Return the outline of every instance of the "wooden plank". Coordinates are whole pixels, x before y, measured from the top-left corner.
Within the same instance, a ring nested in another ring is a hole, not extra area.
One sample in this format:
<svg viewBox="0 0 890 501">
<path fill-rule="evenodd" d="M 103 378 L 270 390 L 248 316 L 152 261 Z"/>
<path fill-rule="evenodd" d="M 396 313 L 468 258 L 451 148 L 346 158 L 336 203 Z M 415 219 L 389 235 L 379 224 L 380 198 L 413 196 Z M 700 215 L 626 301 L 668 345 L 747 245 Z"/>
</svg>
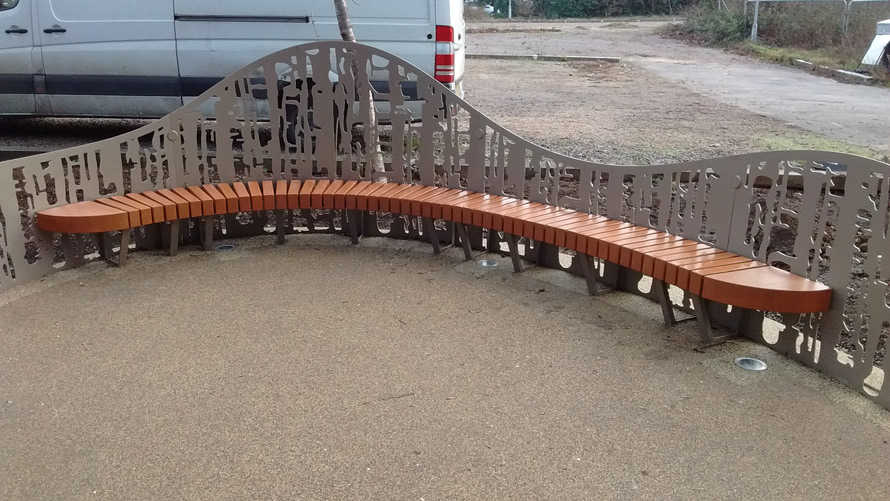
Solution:
<svg viewBox="0 0 890 501">
<path fill-rule="evenodd" d="M 241 212 L 251 212 L 253 207 L 250 193 L 246 186 L 243 182 L 233 182 L 231 185 L 238 200 L 238 210 Z"/>
<path fill-rule="evenodd" d="M 373 183 L 372 186 L 367 187 L 367 189 L 363 190 L 357 194 L 356 199 L 356 210 L 368 210 L 368 197 L 377 191 L 383 189 L 387 188 L 391 184 L 395 183 Z"/>
<path fill-rule="evenodd" d="M 697 295 L 701 295 L 704 277 L 717 274 L 746 269 L 766 267 L 767 265 L 764 263 L 748 259 L 747 261 L 732 263 L 728 263 L 722 266 L 699 269 L 691 272 L 689 280 L 688 291 Z"/>
<path fill-rule="evenodd" d="M 164 221 L 173 221 L 178 220 L 177 204 L 167 198 L 162 196 L 156 192 L 152 191 L 147 191 L 139 194 L 163 206 L 164 214 Z"/>
<path fill-rule="evenodd" d="M 725 253 L 721 259 L 700 261 L 695 263 L 687 264 L 677 267 L 677 275 L 674 285 L 686 290 L 690 290 L 690 282 L 693 272 L 709 268 L 716 268 L 731 265 L 746 263 L 751 261 L 750 258 L 739 256 L 732 253 Z"/>
<path fill-rule="evenodd" d="M 642 271 L 644 264 L 644 258 L 648 256 L 657 255 L 661 252 L 671 253 L 677 249 L 696 243 L 685 239 L 668 234 L 665 240 L 651 245 L 643 245 L 639 246 L 633 245 L 625 246 L 630 254 L 630 262 L 626 266 L 636 271 Z M 624 258 L 622 256 L 622 263 Z"/>
<path fill-rule="evenodd" d="M 390 212 L 409 215 L 411 208 L 410 203 L 414 198 L 438 189 L 437 187 L 424 186 L 420 185 L 415 185 L 410 188 L 412 189 L 403 190 L 393 194 L 389 197 L 390 201 Z"/>
<path fill-rule="evenodd" d="M 830 308 L 832 291 L 825 285 L 771 266 L 765 266 L 756 268 L 723 272 L 705 276 L 702 286 L 701 296 L 706 299 L 751 309 L 787 313 L 825 312 Z"/>
<path fill-rule="evenodd" d="M 406 191 L 416 189 L 416 186 L 411 184 L 394 184 L 392 188 L 387 190 L 379 190 L 368 198 L 368 204 L 369 210 L 376 205 L 381 212 L 393 212 L 393 197 L 397 196 Z"/>
<path fill-rule="evenodd" d="M 436 219 L 443 219 L 442 210 L 442 204 L 453 203 L 467 196 L 473 192 L 466 190 L 453 189 L 446 195 L 425 201 L 422 207 L 421 216 Z"/>
<path fill-rule="evenodd" d="M 299 194 L 301 190 L 302 186 L 301 180 L 292 180 L 289 184 L 287 192 L 287 209 L 296 209 L 300 208 L 299 198 Z"/>
<path fill-rule="evenodd" d="M 152 224 L 155 222 L 153 218 L 153 212 L 151 207 L 128 198 L 125 196 L 117 195 L 110 197 L 110 199 L 137 209 L 140 211 L 140 220 L 142 225 Z"/>
<path fill-rule="evenodd" d="M 334 197 L 335 193 L 344 185 L 344 180 L 333 180 L 325 191 L 322 195 L 322 207 L 326 209 L 335 209 Z"/>
<path fill-rule="evenodd" d="M 261 190 L 263 201 L 263 210 L 273 210 L 276 208 L 275 187 L 275 183 L 271 180 L 264 180 L 261 184 Z"/>
<path fill-rule="evenodd" d="M 323 199 L 323 195 L 324 193 L 330 185 L 331 181 L 327 179 L 318 180 L 312 190 L 310 198 L 311 208 L 316 209 L 320 209 L 324 208 Z"/>
<path fill-rule="evenodd" d="M 190 206 L 189 202 L 175 194 L 171 189 L 161 189 L 156 191 L 157 194 L 171 201 L 176 204 L 178 219 L 190 219 Z"/>
<path fill-rule="evenodd" d="M 220 183 L 215 186 L 221 194 L 226 198 L 226 213 L 237 213 L 240 209 L 240 201 L 238 196 L 230 184 L 226 183 Z"/>
<path fill-rule="evenodd" d="M 448 195 L 451 191 L 449 188 L 438 187 L 417 197 L 413 197 L 410 201 L 409 213 L 414 216 L 421 216 L 423 204 L 426 200 Z"/>
<path fill-rule="evenodd" d="M 346 194 L 355 187 L 359 182 L 355 180 L 350 180 L 342 184 L 334 194 L 334 209 L 346 209 Z"/>
<path fill-rule="evenodd" d="M 693 246 L 686 246 L 673 249 L 662 254 L 654 252 L 652 257 L 653 263 L 651 267 L 647 269 L 649 275 L 659 279 L 663 279 L 667 272 L 667 263 L 685 258 L 699 256 L 706 256 L 719 253 L 724 251 L 714 247 L 701 244 L 697 244 Z"/>
<path fill-rule="evenodd" d="M 247 181 L 247 190 L 249 194 L 251 210 L 254 211 L 260 211 L 264 210 L 264 197 L 258 181 Z"/>
<path fill-rule="evenodd" d="M 142 225 L 140 213 L 139 209 L 134 208 L 130 206 L 108 198 L 102 198 L 95 200 L 95 202 L 120 210 L 126 212 L 128 216 L 129 226 L 131 228 L 135 228 Z"/>
<path fill-rule="evenodd" d="M 352 210 L 357 209 L 357 206 L 359 195 L 377 188 L 380 184 L 367 181 L 361 181 L 346 193 L 344 197 L 344 202 L 347 209 Z"/>
<path fill-rule="evenodd" d="M 200 212 L 202 216 L 207 216 L 216 214 L 214 203 L 214 199 L 200 186 L 189 186 L 187 189 L 191 194 L 200 200 L 201 206 L 201 210 Z"/>
<path fill-rule="evenodd" d="M 316 184 L 316 180 L 307 180 L 302 183 L 299 194 L 299 208 L 304 209 L 311 209 L 312 205 L 311 196 Z"/>
<path fill-rule="evenodd" d="M 37 226 L 46 231 L 61 233 L 98 233 L 110 231 L 116 231 L 129 229 L 129 217 L 127 212 L 92 201 L 86 201 L 43 210 L 37 213 Z"/>
<path fill-rule="evenodd" d="M 275 198 L 274 209 L 288 209 L 287 199 L 288 187 L 288 181 L 284 180 L 278 180 L 275 185 L 275 192 L 274 194 Z"/>
<path fill-rule="evenodd" d="M 124 197 L 135 202 L 149 207 L 152 212 L 152 219 L 153 223 L 159 223 L 167 221 L 165 211 L 165 206 L 154 200 L 139 193 L 129 193 L 131 194 L 124 195 Z M 174 217 L 175 215 L 175 209 L 174 211 Z"/>
<path fill-rule="evenodd" d="M 170 190 L 175 194 L 186 201 L 189 205 L 189 210 L 191 217 L 199 217 L 203 215 L 203 208 L 201 200 L 193 194 L 188 189 L 181 187 L 177 187 Z"/>
</svg>

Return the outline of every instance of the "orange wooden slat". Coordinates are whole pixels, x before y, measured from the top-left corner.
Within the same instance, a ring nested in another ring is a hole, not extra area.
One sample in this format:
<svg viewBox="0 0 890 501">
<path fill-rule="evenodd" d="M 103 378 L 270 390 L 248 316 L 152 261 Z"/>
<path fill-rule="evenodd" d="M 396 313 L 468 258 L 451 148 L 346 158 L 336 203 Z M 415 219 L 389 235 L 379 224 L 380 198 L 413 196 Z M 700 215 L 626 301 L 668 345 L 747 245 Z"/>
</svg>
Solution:
<svg viewBox="0 0 890 501">
<path fill-rule="evenodd" d="M 750 259 L 730 253 L 725 253 L 720 259 L 706 260 L 680 266 L 677 267 L 676 279 L 673 284 L 685 290 L 689 290 L 690 282 L 693 272 L 710 268 L 715 268 L 744 263 L 751 261 Z"/>
<path fill-rule="evenodd" d="M 657 251 L 653 251 L 648 254 L 652 258 L 652 263 L 651 267 L 646 268 L 644 259 L 644 267 L 649 273 L 647 274 L 661 280 L 666 276 L 668 263 L 688 258 L 702 257 L 724 252 L 720 249 L 702 244 L 698 244 L 693 246 L 685 246 L 677 248 L 671 251 L 662 253 Z"/>
<path fill-rule="evenodd" d="M 701 295 L 704 277 L 722 273 L 746 269 L 766 267 L 767 264 L 749 259 L 746 261 L 735 263 L 727 264 L 723 266 L 700 269 L 694 271 L 690 273 L 689 283 L 688 288 L 689 292 L 697 295 Z"/>
<path fill-rule="evenodd" d="M 208 216 L 216 214 L 213 197 L 209 195 L 207 191 L 201 186 L 190 186 L 186 188 L 193 196 L 200 200 L 201 206 L 200 214 L 203 216 Z"/>
<path fill-rule="evenodd" d="M 300 208 L 299 196 L 302 186 L 301 180 L 292 180 L 289 184 L 287 192 L 287 209 L 296 209 Z"/>
<path fill-rule="evenodd" d="M 190 210 L 189 203 L 184 199 L 175 194 L 171 189 L 161 189 L 156 191 L 157 194 L 171 201 L 176 204 L 178 219 L 186 219 L 190 218 Z"/>
<path fill-rule="evenodd" d="M 273 210 L 276 208 L 274 183 L 270 180 L 264 180 L 261 185 L 261 189 L 263 200 L 263 210 Z"/>
<path fill-rule="evenodd" d="M 140 220 L 142 225 L 154 224 L 152 208 L 144 204 L 120 195 L 110 197 L 110 199 L 137 209 L 140 211 Z"/>
<path fill-rule="evenodd" d="M 327 179 L 317 180 L 316 184 L 311 193 L 310 204 L 311 202 L 311 208 L 316 209 L 320 209 L 324 208 L 323 197 L 324 192 L 330 187 L 331 181 Z"/>
<path fill-rule="evenodd" d="M 357 209 L 358 199 L 360 195 L 377 187 L 377 183 L 366 181 L 361 181 L 346 193 L 344 197 L 344 202 L 347 209 L 353 210 Z"/>
<path fill-rule="evenodd" d="M 303 182 L 299 192 L 299 208 L 304 209 L 309 209 L 313 208 L 312 203 L 311 196 L 317 182 L 316 180 L 307 180 Z"/>
<path fill-rule="evenodd" d="M 382 212 L 392 212 L 393 203 L 393 198 L 406 191 L 414 189 L 414 185 L 408 184 L 390 183 L 390 188 L 378 190 L 376 191 L 368 197 L 368 210 L 375 210 L 371 208 L 375 207 Z"/>
<path fill-rule="evenodd" d="M 250 193 L 245 183 L 241 182 L 232 182 L 231 186 L 238 200 L 238 212 L 251 212 L 253 206 Z"/>
<path fill-rule="evenodd" d="M 129 229 L 129 218 L 127 212 L 92 201 L 86 201 L 43 210 L 37 213 L 37 226 L 46 231 L 61 233 L 96 233 Z"/>
<path fill-rule="evenodd" d="M 451 190 L 450 195 L 426 201 L 422 208 L 422 216 L 437 219 L 444 219 L 442 211 L 442 205 L 445 204 L 454 203 L 467 196 L 473 193 L 473 192 L 466 190 Z"/>
<path fill-rule="evenodd" d="M 322 194 L 322 207 L 326 209 L 331 209 L 335 208 L 334 195 L 344 184 L 344 180 L 333 180 L 328 187 Z"/>
<path fill-rule="evenodd" d="M 235 213 L 239 212 L 240 206 L 240 201 L 238 196 L 230 185 L 226 183 L 219 183 L 216 187 L 221 194 L 226 198 L 226 213 Z"/>
<path fill-rule="evenodd" d="M 372 183 L 372 185 L 361 191 L 356 195 L 356 205 L 355 209 L 360 210 L 368 210 L 368 196 L 374 193 L 379 190 L 389 187 L 391 188 L 390 183 Z"/>
<path fill-rule="evenodd" d="M 472 224 L 476 225 L 472 218 L 465 222 L 462 220 L 463 208 L 477 206 L 481 201 L 496 197 L 483 193 L 469 192 L 468 194 L 439 202 L 432 202 L 431 217 L 466 224 Z M 476 226 L 482 226 L 481 223 Z"/>
<path fill-rule="evenodd" d="M 177 207 L 176 203 L 154 191 L 147 191 L 139 194 L 154 201 L 162 206 L 164 211 L 164 221 L 174 221 L 179 219 Z"/>
<path fill-rule="evenodd" d="M 642 271 L 643 254 L 673 249 L 695 243 L 679 237 L 667 234 L 663 234 L 661 238 L 651 241 L 629 244 L 623 246 L 622 253 L 619 264 L 637 271 Z"/>
<path fill-rule="evenodd" d="M 287 209 L 288 207 L 287 203 L 288 181 L 286 180 L 278 180 L 275 185 L 274 194 L 275 198 L 274 209 Z"/>
<path fill-rule="evenodd" d="M 411 198 L 408 210 L 409 213 L 414 216 L 420 216 L 422 213 L 423 202 L 430 199 L 447 195 L 451 190 L 441 187 L 437 187 L 437 188 L 415 197 Z"/>
<path fill-rule="evenodd" d="M 203 207 L 200 199 L 193 194 L 188 189 L 181 187 L 177 187 L 170 190 L 189 204 L 190 217 L 199 217 L 203 215 Z"/>
<path fill-rule="evenodd" d="M 259 183 L 256 181 L 247 181 L 247 190 L 249 194 L 251 210 L 254 211 L 259 211 L 263 210 L 264 203 L 263 196 Z"/>
<path fill-rule="evenodd" d="M 141 204 L 150 208 L 152 212 L 152 219 L 153 223 L 160 223 L 166 221 L 165 206 L 150 198 L 138 193 L 129 193 L 131 194 L 124 195 L 124 197 L 137 203 Z"/>
<path fill-rule="evenodd" d="M 750 309 L 790 313 L 826 312 L 830 307 L 832 291 L 825 285 L 771 266 L 724 272 L 705 276 L 702 286 L 701 296 L 706 299 Z"/>
<path fill-rule="evenodd" d="M 355 187 L 359 182 L 355 180 L 350 180 L 343 183 L 336 191 L 333 196 L 333 207 L 336 209 L 346 209 L 346 194 Z"/>
<path fill-rule="evenodd" d="M 404 214 L 410 214 L 411 202 L 415 197 L 418 197 L 426 193 L 438 189 L 434 187 L 419 185 L 413 185 L 410 189 L 402 190 L 392 194 L 389 198 L 390 202 L 389 210 L 393 213 Z"/>
<path fill-rule="evenodd" d="M 120 210 L 126 212 L 128 216 L 129 226 L 131 228 L 135 228 L 142 225 L 139 209 L 134 208 L 128 205 L 112 200 L 109 198 L 96 199 L 95 202 Z"/>
</svg>

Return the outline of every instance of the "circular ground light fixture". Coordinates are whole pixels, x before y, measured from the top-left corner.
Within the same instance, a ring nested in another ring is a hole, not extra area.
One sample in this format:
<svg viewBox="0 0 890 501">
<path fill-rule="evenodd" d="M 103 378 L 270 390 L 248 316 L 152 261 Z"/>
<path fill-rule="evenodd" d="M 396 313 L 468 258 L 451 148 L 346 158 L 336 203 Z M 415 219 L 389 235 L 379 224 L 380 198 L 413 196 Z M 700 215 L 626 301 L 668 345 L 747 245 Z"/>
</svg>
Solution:
<svg viewBox="0 0 890 501">
<path fill-rule="evenodd" d="M 753 371 L 762 371 L 767 369 L 767 364 L 761 360 L 755 358 L 747 357 L 741 357 L 734 359 L 735 365 L 743 369 Z"/>
<path fill-rule="evenodd" d="M 486 268 L 490 268 L 497 267 L 499 263 L 495 260 L 489 259 L 482 259 L 477 262 L 480 267 Z"/>
<path fill-rule="evenodd" d="M 233 244 L 221 244 L 214 247 L 215 252 L 216 251 L 223 252 L 231 251 L 235 249 L 235 245 Z"/>
</svg>

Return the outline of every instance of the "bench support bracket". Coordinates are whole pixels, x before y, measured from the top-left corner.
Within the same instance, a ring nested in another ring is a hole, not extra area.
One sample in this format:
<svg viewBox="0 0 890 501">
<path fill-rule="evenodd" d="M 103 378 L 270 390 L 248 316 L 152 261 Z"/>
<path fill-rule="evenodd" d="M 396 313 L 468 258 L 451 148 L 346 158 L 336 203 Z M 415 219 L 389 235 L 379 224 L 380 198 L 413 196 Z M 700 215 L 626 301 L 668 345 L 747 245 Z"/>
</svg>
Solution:
<svg viewBox="0 0 890 501">
<path fill-rule="evenodd" d="M 177 255 L 178 251 L 180 235 L 180 231 L 181 221 L 177 220 L 169 222 L 170 229 L 169 240 L 169 255 L 172 257 Z"/>
<path fill-rule="evenodd" d="M 428 234 L 430 241 L 432 245 L 434 254 L 440 254 L 441 250 L 441 246 L 438 238 L 438 234 L 436 231 L 434 222 L 432 218 L 422 218 L 423 222 L 424 233 Z"/>
<path fill-rule="evenodd" d="M 362 218 L 364 213 L 358 210 L 347 210 L 346 214 L 349 234 L 352 244 L 355 245 L 359 243 L 359 228 L 363 226 Z"/>
<path fill-rule="evenodd" d="M 508 242 L 509 251 L 514 270 L 514 272 L 518 273 L 523 271 L 522 263 L 518 251 L 518 245 L 517 238 L 514 234 L 504 233 L 504 239 Z"/>
<path fill-rule="evenodd" d="M 286 215 L 284 209 L 276 209 L 275 212 L 276 218 L 276 222 L 277 244 L 282 246 L 285 242 L 286 228 Z"/>
<path fill-rule="evenodd" d="M 692 301 L 700 334 L 703 348 L 709 346 L 723 343 L 737 336 L 737 333 L 732 333 L 720 335 L 716 335 L 712 327 L 708 309 L 711 302 L 696 295 L 692 295 Z"/>
<path fill-rule="evenodd" d="M 473 259 L 471 247 L 466 226 L 462 223 L 454 223 L 455 228 L 464 253 L 465 259 L 469 261 Z"/>
<path fill-rule="evenodd" d="M 621 270 L 620 266 L 613 263 L 605 263 L 603 278 L 599 277 L 598 268 L 597 264 L 592 256 L 585 254 L 578 254 L 577 256 L 580 261 L 587 285 L 588 293 L 593 296 L 614 290 L 619 282 Z"/>
<path fill-rule="evenodd" d="M 212 250 L 213 244 L 213 233 L 214 229 L 213 222 L 213 216 L 204 216 L 203 218 L 202 239 L 204 250 L 208 251 Z"/>
<path fill-rule="evenodd" d="M 662 310 L 665 326 L 674 326 L 677 322 L 673 309 L 673 305 L 669 295 L 669 287 L 667 283 L 662 280 L 657 279 L 653 279 L 652 286 Z"/>
<path fill-rule="evenodd" d="M 110 232 L 99 233 L 99 244 L 100 254 L 105 261 L 113 265 L 120 267 L 124 266 L 126 262 L 128 254 L 130 237 L 130 229 L 126 229 L 120 231 L 120 248 L 117 262 L 112 258 L 110 254 L 111 249 L 109 244 Z"/>
</svg>

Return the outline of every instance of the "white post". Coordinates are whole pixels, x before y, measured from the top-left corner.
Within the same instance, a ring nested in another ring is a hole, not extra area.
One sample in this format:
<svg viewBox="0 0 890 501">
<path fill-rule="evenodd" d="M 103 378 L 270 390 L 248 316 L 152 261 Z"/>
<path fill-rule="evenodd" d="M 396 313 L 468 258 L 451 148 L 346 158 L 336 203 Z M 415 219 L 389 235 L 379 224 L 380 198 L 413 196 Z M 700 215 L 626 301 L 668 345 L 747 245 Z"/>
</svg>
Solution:
<svg viewBox="0 0 890 501">
<path fill-rule="evenodd" d="M 754 19 L 751 31 L 751 41 L 757 41 L 758 22 L 759 10 L 759 6 L 760 0 L 756 0 L 755 4 Z"/>
<path fill-rule="evenodd" d="M 508 0 L 508 19 L 512 19 L 512 0 Z"/>
</svg>

